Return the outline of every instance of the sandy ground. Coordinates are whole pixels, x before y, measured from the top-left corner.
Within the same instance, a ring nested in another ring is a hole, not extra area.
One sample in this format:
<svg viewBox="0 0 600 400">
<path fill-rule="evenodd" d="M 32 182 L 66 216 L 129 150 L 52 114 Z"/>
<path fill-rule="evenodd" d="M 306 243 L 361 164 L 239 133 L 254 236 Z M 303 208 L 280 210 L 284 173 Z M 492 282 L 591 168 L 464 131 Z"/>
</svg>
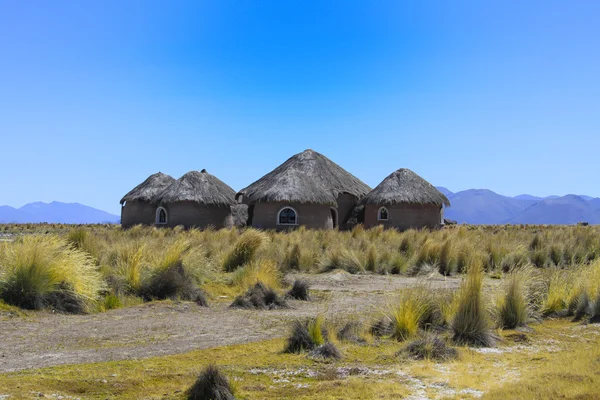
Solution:
<svg viewBox="0 0 600 400">
<path fill-rule="evenodd" d="M 25 317 L 0 317 L 0 372 L 5 372 L 64 364 L 70 364 L 144 358 L 163 355 L 182 353 L 194 350 L 256 341 L 283 336 L 287 333 L 291 319 L 324 313 L 328 318 L 340 318 L 353 314 L 369 320 L 379 314 L 395 297 L 399 289 L 422 283 L 429 285 L 433 289 L 458 287 L 460 280 L 455 278 L 444 278 L 439 275 L 423 278 L 411 278 L 396 276 L 352 275 L 342 272 L 335 272 L 328 274 L 287 276 L 288 282 L 299 277 L 310 282 L 316 298 L 310 302 L 291 301 L 292 309 L 264 311 L 235 310 L 227 308 L 232 299 L 227 299 L 211 304 L 211 308 L 204 308 L 188 302 L 157 302 L 97 314 L 83 315 L 62 315 L 45 312 L 37 312 Z"/>
</svg>

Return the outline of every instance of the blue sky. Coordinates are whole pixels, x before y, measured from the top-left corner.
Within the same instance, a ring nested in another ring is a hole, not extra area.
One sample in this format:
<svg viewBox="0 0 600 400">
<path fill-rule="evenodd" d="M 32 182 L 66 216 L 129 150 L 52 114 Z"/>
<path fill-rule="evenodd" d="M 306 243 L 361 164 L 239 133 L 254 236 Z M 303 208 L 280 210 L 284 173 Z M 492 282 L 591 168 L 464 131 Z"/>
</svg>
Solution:
<svg viewBox="0 0 600 400">
<path fill-rule="evenodd" d="M 577 193 L 600 197 L 600 1 L 414 1 L 269 1 L 256 2 L 234 1 L 0 1 L 0 136 L 2 140 L 0 204 L 19 206 L 36 200 L 78 202 L 118 214 L 120 197 L 155 171 L 162 171 L 177 178 L 189 170 L 205 168 L 238 191 L 306 147 L 321 152 L 373 187 L 397 168 L 408 167 L 435 184 L 458 190 L 484 187 L 506 195 L 526 193 L 541 195 Z"/>
</svg>

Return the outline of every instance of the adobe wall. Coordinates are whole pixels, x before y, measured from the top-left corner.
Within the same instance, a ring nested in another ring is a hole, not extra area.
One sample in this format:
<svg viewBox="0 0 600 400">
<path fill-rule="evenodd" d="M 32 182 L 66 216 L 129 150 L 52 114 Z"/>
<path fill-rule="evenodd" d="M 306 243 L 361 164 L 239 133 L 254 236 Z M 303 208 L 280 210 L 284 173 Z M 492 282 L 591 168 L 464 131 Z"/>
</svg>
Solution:
<svg viewBox="0 0 600 400">
<path fill-rule="evenodd" d="M 441 207 L 429 204 L 424 205 L 414 204 L 400 204 L 387 206 L 383 205 L 388 209 L 388 221 L 377 221 L 377 215 L 378 211 L 382 205 L 372 205 L 370 204 L 365 206 L 365 217 L 364 224 L 365 228 L 370 228 L 378 225 L 382 225 L 387 228 L 395 228 L 400 230 L 424 228 L 428 228 L 432 229 L 439 228 L 441 224 L 442 212 Z"/>
</svg>

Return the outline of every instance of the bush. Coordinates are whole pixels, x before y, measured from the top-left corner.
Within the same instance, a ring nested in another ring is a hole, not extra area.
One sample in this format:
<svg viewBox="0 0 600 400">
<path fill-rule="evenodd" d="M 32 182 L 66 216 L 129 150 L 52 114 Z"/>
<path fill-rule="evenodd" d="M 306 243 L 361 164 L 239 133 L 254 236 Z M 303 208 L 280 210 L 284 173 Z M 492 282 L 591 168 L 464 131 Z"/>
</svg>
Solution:
<svg viewBox="0 0 600 400">
<path fill-rule="evenodd" d="M 342 356 L 340 352 L 336 346 L 333 343 L 329 342 L 316 347 L 309 354 L 309 356 L 315 358 L 330 359 L 341 360 Z"/>
<path fill-rule="evenodd" d="M 450 261 L 451 245 L 450 240 L 446 240 L 441 246 L 439 250 L 438 269 L 439 273 L 445 276 L 450 276 L 452 273 L 452 266 Z"/>
<path fill-rule="evenodd" d="M 446 342 L 437 336 L 432 335 L 428 335 L 423 338 L 416 340 L 408 344 L 401 352 L 416 360 L 431 360 L 440 362 L 458 359 L 458 352 L 455 348 L 447 346 Z"/>
<path fill-rule="evenodd" d="M 235 400 L 233 389 L 228 380 L 219 370 L 215 365 L 209 365 L 199 376 L 193 386 L 189 388 L 186 394 L 188 400 Z"/>
<path fill-rule="evenodd" d="M 238 296 L 230 306 L 231 308 L 250 309 L 276 309 L 289 308 L 288 304 L 286 303 L 284 299 L 280 298 L 274 290 L 266 286 L 260 282 L 258 282 L 242 296 Z"/>
<path fill-rule="evenodd" d="M 72 247 L 65 241 L 55 236 L 26 236 L 14 242 L 0 245 L 0 298 L 9 304 L 28 309 L 38 309 L 50 307 L 60 311 L 77 313 L 89 311 L 93 306 L 104 286 L 97 271 L 91 259 L 87 254 Z"/>
<path fill-rule="evenodd" d="M 337 248 L 325 254 L 320 263 L 320 269 L 323 273 L 337 269 L 341 269 L 353 274 L 361 273 L 365 271 L 364 264 L 359 255 L 351 250 L 343 249 L 341 250 Z"/>
<path fill-rule="evenodd" d="M 501 328 L 513 329 L 519 326 L 525 326 L 528 319 L 528 309 L 526 295 L 524 289 L 524 285 L 523 280 L 527 278 L 527 275 L 523 273 L 512 273 L 508 278 L 506 290 L 503 298 L 498 308 L 499 324 Z"/>
<path fill-rule="evenodd" d="M 288 269 L 299 270 L 301 265 L 302 253 L 300 245 L 296 243 L 285 257 L 284 264 Z"/>
<path fill-rule="evenodd" d="M 357 343 L 365 343 L 366 341 L 363 335 L 363 326 L 360 322 L 354 321 L 350 321 L 345 324 L 337 333 L 338 340 L 343 341 Z"/>
<path fill-rule="evenodd" d="M 204 294 L 198 287 L 195 282 L 195 278 L 190 275 L 185 269 L 182 264 L 176 264 L 164 269 L 157 269 L 143 286 L 141 290 L 142 297 L 147 301 L 155 299 L 161 300 L 164 299 L 177 299 L 196 302 L 199 306 L 208 306 L 206 298 Z"/>
<path fill-rule="evenodd" d="M 392 329 L 393 329 L 391 320 L 387 317 L 382 317 L 377 320 L 371 325 L 370 332 L 373 336 L 378 337 L 388 336 L 392 334 Z"/>
<path fill-rule="evenodd" d="M 590 321 L 592 323 L 600 323 L 600 292 L 599 292 L 595 299 L 592 309 Z"/>
<path fill-rule="evenodd" d="M 574 321 L 579 321 L 585 317 L 589 313 L 590 301 L 587 291 L 583 290 L 577 298 L 576 304 L 574 312 Z"/>
<path fill-rule="evenodd" d="M 235 271 L 231 282 L 232 286 L 238 290 L 238 292 L 244 292 L 256 285 L 259 282 L 268 287 L 276 289 L 279 289 L 281 285 L 281 274 L 274 262 L 261 260 L 259 261 L 254 261 Z"/>
<path fill-rule="evenodd" d="M 567 301 L 569 282 L 568 277 L 564 271 L 552 270 L 550 273 L 547 285 L 547 293 L 541 309 L 543 315 L 547 316 L 559 314 L 565 310 L 568 306 Z"/>
<path fill-rule="evenodd" d="M 223 263 L 223 267 L 226 272 L 231 272 L 244 265 L 250 263 L 253 259 L 258 249 L 263 245 L 266 240 L 265 235 L 261 232 L 250 229 L 247 230 L 241 235 L 231 251 L 227 255 Z"/>
<path fill-rule="evenodd" d="M 327 333 L 323 326 L 323 320 L 321 316 L 313 319 L 308 319 L 304 321 L 294 321 L 291 334 L 288 338 L 284 351 L 286 353 L 299 353 L 303 351 L 309 351 L 324 344 L 327 337 Z"/>
<path fill-rule="evenodd" d="M 144 281 L 140 289 L 140 293 L 145 300 L 161 299 L 178 299 L 190 301 L 194 301 L 201 306 L 207 306 L 208 304 L 203 292 L 199 289 L 196 283 L 196 279 L 185 267 L 183 263 L 183 258 L 185 254 L 190 248 L 189 242 L 183 241 L 179 241 L 168 247 L 166 252 L 158 260 L 151 270 L 149 275 Z"/>
<path fill-rule="evenodd" d="M 451 325 L 453 332 L 453 339 L 456 343 L 487 347 L 494 345 L 497 338 L 492 334 L 490 325 L 486 310 L 483 302 L 482 291 L 483 272 L 480 267 L 475 264 L 470 266 L 466 277 L 463 281 L 456 297 L 457 305 L 457 309 L 452 321 Z"/>
<path fill-rule="evenodd" d="M 391 326 L 391 336 L 398 340 L 405 340 L 413 336 L 417 333 L 420 323 L 427 309 L 427 305 L 422 296 L 420 296 L 415 290 L 407 290 L 404 293 L 398 305 L 390 314 Z"/>
<path fill-rule="evenodd" d="M 306 301 L 310 301 L 309 287 L 309 283 L 303 280 L 295 280 L 292 287 L 288 292 L 285 297 L 297 300 Z"/>
<path fill-rule="evenodd" d="M 121 307 L 122 307 L 122 303 L 119 297 L 113 294 L 107 294 L 104 299 L 103 306 L 104 310 L 108 310 L 117 309 Z"/>
</svg>

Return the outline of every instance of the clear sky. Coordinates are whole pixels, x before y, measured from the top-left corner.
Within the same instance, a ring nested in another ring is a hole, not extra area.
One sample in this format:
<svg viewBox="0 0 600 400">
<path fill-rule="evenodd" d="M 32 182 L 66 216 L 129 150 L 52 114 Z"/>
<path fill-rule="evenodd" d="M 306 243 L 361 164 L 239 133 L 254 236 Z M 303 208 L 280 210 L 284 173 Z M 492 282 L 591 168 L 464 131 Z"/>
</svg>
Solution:
<svg viewBox="0 0 600 400">
<path fill-rule="evenodd" d="M 393 171 L 406 166 L 430 181 L 454 191 L 484 187 L 509 196 L 524 193 L 541 195 L 577 193 L 600 197 L 600 2 L 595 0 L 485 1 L 259 1 L 22 1 L 0 0 L 0 203 L 17 207 L 32 201 L 78 202 L 118 214 L 120 197 L 151 174 L 160 170 L 177 178 L 189 170 L 205 168 L 238 191 L 295 154 L 309 147 L 322 153 L 373 187 Z"/>
</svg>

